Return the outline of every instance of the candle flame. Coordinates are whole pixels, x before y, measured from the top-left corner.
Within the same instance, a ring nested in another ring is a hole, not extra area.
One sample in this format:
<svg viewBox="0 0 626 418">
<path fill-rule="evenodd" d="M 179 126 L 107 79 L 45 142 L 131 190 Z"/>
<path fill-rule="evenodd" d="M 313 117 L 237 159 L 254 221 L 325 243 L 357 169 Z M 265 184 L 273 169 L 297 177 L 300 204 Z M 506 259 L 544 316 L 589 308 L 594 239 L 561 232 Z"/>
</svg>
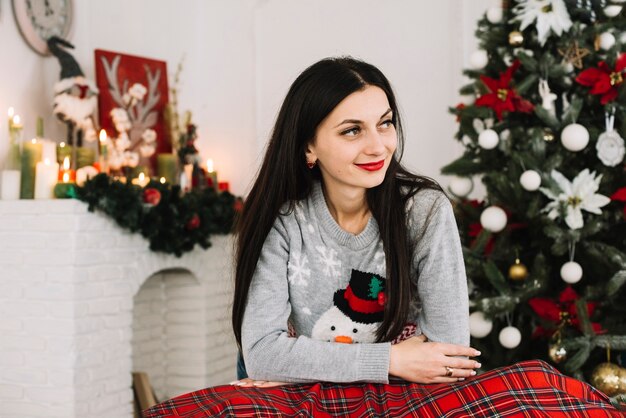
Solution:
<svg viewBox="0 0 626 418">
<path fill-rule="evenodd" d="M 139 172 L 138 178 L 140 182 L 143 182 L 145 179 L 145 175 L 142 171 L 140 174 Z"/>
<path fill-rule="evenodd" d="M 107 140 L 107 132 L 103 129 L 101 129 L 99 135 L 99 139 L 101 143 L 105 143 Z"/>
<path fill-rule="evenodd" d="M 70 163 L 69 158 L 67 155 L 64 159 L 63 164 L 63 169 L 67 171 L 70 167 Z"/>
<path fill-rule="evenodd" d="M 207 162 L 207 172 L 212 173 L 214 170 L 214 164 L 212 159 L 208 159 Z"/>
<path fill-rule="evenodd" d="M 38 143 L 37 142 L 36 138 L 34 138 L 30 141 L 34 144 Z"/>
<path fill-rule="evenodd" d="M 9 107 L 8 110 L 8 115 L 9 119 L 12 119 L 14 115 L 14 109 L 13 107 Z"/>
<path fill-rule="evenodd" d="M 13 124 L 15 125 L 19 125 L 21 121 L 21 119 L 19 115 L 15 115 L 14 117 L 13 115 Z"/>
<path fill-rule="evenodd" d="M 166 183 L 166 179 L 163 177 L 160 178 L 160 183 L 163 184 L 165 184 Z"/>
<path fill-rule="evenodd" d="M 70 177 L 68 172 L 64 172 L 66 173 L 63 173 L 63 181 L 64 183 L 68 183 L 69 181 L 69 177 Z"/>
<path fill-rule="evenodd" d="M 62 142 L 58 145 L 62 148 L 65 147 L 65 142 Z"/>
</svg>

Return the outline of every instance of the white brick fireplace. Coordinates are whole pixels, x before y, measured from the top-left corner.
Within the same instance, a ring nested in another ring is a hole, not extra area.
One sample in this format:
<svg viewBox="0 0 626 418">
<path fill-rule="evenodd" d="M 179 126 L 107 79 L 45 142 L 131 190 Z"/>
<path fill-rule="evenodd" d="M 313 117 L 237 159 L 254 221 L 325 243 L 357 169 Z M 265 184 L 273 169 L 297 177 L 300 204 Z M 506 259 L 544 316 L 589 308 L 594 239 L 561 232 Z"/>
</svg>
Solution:
<svg viewBox="0 0 626 418">
<path fill-rule="evenodd" d="M 197 249 L 179 258 L 149 251 L 148 242 L 139 235 L 126 232 L 102 214 L 88 212 L 84 203 L 73 200 L 51 200 L 47 201 L 0 201 L 0 418 L 35 417 L 103 417 L 128 418 L 133 417 L 131 371 L 147 371 L 159 399 L 213 385 L 226 383 L 235 377 L 236 350 L 230 327 L 229 313 L 232 291 L 230 237 L 215 236 L 211 239 L 213 246 L 207 250 Z"/>
</svg>

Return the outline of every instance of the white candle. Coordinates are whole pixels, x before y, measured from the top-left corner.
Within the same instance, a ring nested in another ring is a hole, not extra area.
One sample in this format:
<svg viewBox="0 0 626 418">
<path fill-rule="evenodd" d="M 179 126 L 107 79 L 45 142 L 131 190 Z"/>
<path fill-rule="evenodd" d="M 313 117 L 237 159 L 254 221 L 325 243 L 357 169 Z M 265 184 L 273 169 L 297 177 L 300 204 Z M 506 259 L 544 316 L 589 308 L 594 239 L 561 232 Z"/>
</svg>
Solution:
<svg viewBox="0 0 626 418">
<path fill-rule="evenodd" d="M 50 199 L 54 197 L 54 187 L 57 183 L 59 168 L 59 164 L 55 162 L 51 162 L 50 159 L 46 159 L 42 162 L 38 162 L 36 165 L 35 186 L 34 199 Z"/>
<path fill-rule="evenodd" d="M 212 173 L 214 170 L 214 164 L 212 159 L 208 159 L 207 162 L 207 171 L 208 173 Z"/>
<path fill-rule="evenodd" d="M 45 161 L 47 159 L 51 162 L 57 162 L 57 147 L 56 143 L 48 139 L 44 139 L 39 141 L 43 144 L 42 155 L 42 161 Z"/>
<path fill-rule="evenodd" d="M 21 170 L 3 170 L 0 174 L 1 179 L 0 188 L 0 199 L 5 200 L 18 200 L 20 197 L 20 192 Z"/>
</svg>

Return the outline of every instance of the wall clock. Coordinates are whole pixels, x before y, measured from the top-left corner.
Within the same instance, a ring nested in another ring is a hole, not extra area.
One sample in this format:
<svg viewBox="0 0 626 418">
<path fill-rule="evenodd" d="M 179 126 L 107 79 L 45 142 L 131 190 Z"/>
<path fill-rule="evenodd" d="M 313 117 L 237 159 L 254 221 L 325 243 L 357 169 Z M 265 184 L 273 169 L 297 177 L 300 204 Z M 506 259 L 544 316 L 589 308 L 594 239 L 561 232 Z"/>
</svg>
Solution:
<svg viewBox="0 0 626 418">
<path fill-rule="evenodd" d="M 28 44 L 33 50 L 42 55 L 48 55 L 49 53 L 46 42 L 48 38 L 55 35 L 65 39 L 69 32 L 72 21 L 72 0 L 12 0 L 13 11 L 19 29 L 22 35 Z"/>
</svg>

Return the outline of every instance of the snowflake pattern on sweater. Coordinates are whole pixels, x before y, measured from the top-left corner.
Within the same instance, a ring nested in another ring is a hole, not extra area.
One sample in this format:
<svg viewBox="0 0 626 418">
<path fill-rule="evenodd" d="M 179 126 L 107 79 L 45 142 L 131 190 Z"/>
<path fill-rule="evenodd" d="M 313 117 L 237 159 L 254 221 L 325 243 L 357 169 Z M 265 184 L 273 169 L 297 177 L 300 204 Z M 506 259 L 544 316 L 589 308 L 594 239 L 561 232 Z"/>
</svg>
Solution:
<svg viewBox="0 0 626 418">
<path fill-rule="evenodd" d="M 288 280 L 292 285 L 307 286 L 308 284 L 308 280 L 311 275 L 311 269 L 307 267 L 309 261 L 307 256 L 302 254 L 299 252 L 294 252 L 290 258 L 288 265 Z"/>
<path fill-rule="evenodd" d="M 335 277 L 340 274 L 341 264 L 341 260 L 339 260 L 337 256 L 337 252 L 333 249 L 322 246 L 316 246 L 316 250 L 320 253 L 318 259 L 322 264 L 323 272 L 327 277 Z"/>
</svg>

